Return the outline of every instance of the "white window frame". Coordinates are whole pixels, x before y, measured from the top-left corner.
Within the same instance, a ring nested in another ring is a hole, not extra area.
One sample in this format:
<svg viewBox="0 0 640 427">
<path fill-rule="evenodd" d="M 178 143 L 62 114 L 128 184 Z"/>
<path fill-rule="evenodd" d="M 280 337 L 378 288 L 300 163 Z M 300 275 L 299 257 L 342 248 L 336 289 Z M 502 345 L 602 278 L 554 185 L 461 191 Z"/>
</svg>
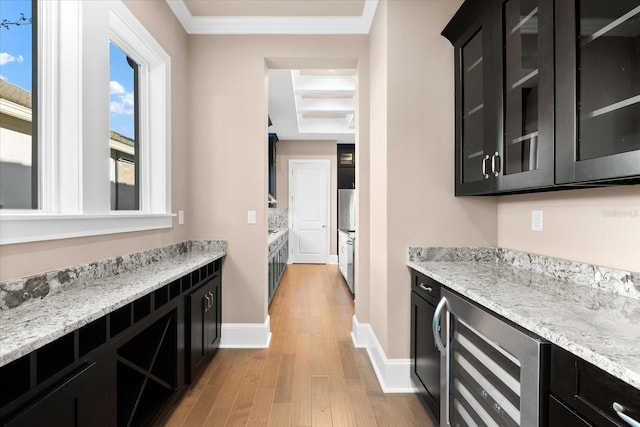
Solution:
<svg viewBox="0 0 640 427">
<path fill-rule="evenodd" d="M 38 55 L 39 160 L 40 208 L 36 210 L 0 210 L 0 245 L 166 228 L 172 228 L 173 216 L 171 209 L 171 58 L 120 0 L 92 2 L 39 0 Z M 139 123 L 140 211 L 110 211 L 109 156 L 109 40 L 114 42 L 141 65 L 139 87 L 140 117 Z"/>
</svg>

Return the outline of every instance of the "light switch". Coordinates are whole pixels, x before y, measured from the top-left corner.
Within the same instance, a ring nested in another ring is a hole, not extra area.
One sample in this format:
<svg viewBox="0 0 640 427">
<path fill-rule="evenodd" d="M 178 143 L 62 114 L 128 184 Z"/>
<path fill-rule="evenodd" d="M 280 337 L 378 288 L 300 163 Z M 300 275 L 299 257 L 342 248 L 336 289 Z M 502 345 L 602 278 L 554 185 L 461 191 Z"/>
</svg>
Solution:
<svg viewBox="0 0 640 427">
<path fill-rule="evenodd" d="M 543 231 L 543 211 L 541 210 L 533 210 L 531 216 L 531 227 L 532 231 Z"/>
<path fill-rule="evenodd" d="M 178 221 L 179 225 L 183 225 L 184 223 L 184 212 L 183 210 L 179 210 L 178 213 Z"/>
<path fill-rule="evenodd" d="M 248 224 L 256 224 L 256 211 L 254 210 L 250 210 L 249 209 L 247 218 Z"/>
</svg>

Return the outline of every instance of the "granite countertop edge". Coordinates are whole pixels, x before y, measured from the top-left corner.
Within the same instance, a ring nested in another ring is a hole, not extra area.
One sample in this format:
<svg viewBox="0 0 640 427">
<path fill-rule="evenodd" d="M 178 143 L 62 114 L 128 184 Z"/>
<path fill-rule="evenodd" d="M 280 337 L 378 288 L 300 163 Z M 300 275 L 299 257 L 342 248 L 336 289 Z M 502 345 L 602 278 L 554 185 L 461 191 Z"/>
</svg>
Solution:
<svg viewBox="0 0 640 427">
<path fill-rule="evenodd" d="M 474 302 L 578 356 L 634 387 L 640 389 L 640 354 L 633 349 L 634 336 L 640 338 L 640 325 L 628 319 L 617 319 L 606 310 L 619 310 L 624 307 L 625 312 L 631 312 L 634 317 L 640 314 L 640 301 L 636 299 L 586 285 L 562 280 L 492 260 L 490 256 L 481 256 L 477 259 L 413 260 L 410 252 L 407 266 L 441 283 L 448 288 L 468 298 Z M 492 293 L 492 286 L 494 291 L 507 284 L 512 291 L 511 298 L 517 298 L 519 302 L 509 308 L 508 296 Z M 550 313 L 557 315 L 556 319 L 551 318 L 537 319 L 533 313 L 544 308 L 546 316 Z M 567 314 L 561 306 L 548 311 L 544 303 L 571 305 Z M 604 335 L 607 326 L 612 328 L 617 326 L 621 336 Z M 483 279 L 483 272 L 500 278 L 493 280 Z M 589 315 L 594 312 L 587 321 L 582 317 L 570 318 L 574 314 Z M 610 317 L 611 325 L 600 326 L 604 317 Z M 623 343 L 625 330 L 633 335 Z M 566 302 L 561 302 L 563 294 L 569 297 Z M 596 329 L 589 321 L 598 322 Z M 521 304 L 524 314 L 517 311 Z M 472 274 L 476 270 L 480 270 L 481 274 Z M 591 306 L 595 300 L 600 303 Z"/>
<path fill-rule="evenodd" d="M 0 367 L 6 365 L 55 340 L 95 320 L 124 306 L 201 267 L 226 256 L 226 248 L 215 251 L 205 251 L 195 250 L 142 267 L 138 270 L 105 277 L 90 283 L 84 283 L 60 293 L 40 299 L 33 299 L 11 310 L 0 310 Z"/>
<path fill-rule="evenodd" d="M 274 233 L 269 233 L 268 238 L 269 253 L 270 252 L 278 245 L 276 243 L 287 233 L 289 229 L 287 227 L 279 229 Z"/>
</svg>

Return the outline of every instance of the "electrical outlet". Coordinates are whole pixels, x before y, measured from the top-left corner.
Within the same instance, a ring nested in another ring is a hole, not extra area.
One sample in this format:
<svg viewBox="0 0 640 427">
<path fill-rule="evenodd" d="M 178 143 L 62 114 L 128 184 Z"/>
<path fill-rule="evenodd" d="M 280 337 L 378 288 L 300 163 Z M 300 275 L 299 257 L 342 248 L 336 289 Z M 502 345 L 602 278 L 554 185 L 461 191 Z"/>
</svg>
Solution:
<svg viewBox="0 0 640 427">
<path fill-rule="evenodd" d="M 179 210 L 178 213 L 178 223 L 179 225 L 183 225 L 184 223 L 184 212 L 183 210 Z"/>
<path fill-rule="evenodd" d="M 541 210 L 533 210 L 531 216 L 531 230 L 534 231 L 543 231 L 543 211 Z"/>
<path fill-rule="evenodd" d="M 256 224 L 256 211 L 254 210 L 249 210 L 247 216 L 248 224 Z"/>
</svg>

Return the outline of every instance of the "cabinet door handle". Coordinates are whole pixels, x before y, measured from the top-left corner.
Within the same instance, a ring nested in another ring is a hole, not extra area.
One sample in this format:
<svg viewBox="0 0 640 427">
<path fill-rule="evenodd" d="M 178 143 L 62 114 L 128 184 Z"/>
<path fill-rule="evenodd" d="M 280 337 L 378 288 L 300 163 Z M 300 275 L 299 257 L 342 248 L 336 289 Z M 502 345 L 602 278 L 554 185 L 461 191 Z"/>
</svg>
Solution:
<svg viewBox="0 0 640 427">
<path fill-rule="evenodd" d="M 429 287 L 425 285 L 422 282 L 421 284 L 420 282 L 419 287 L 422 289 L 427 292 L 432 292 L 433 288 L 429 286 Z"/>
<path fill-rule="evenodd" d="M 635 420 L 624 413 L 624 409 L 625 409 L 622 405 L 616 402 L 613 403 L 613 408 L 614 410 L 617 414 L 620 419 L 621 419 L 630 426 L 633 427 L 640 427 L 640 422 Z"/>
<path fill-rule="evenodd" d="M 488 154 L 484 156 L 482 160 L 482 172 L 484 179 L 488 179 L 489 178 L 489 174 L 487 172 L 487 162 L 490 158 L 490 156 Z"/>
<path fill-rule="evenodd" d="M 498 177 L 501 170 L 500 156 L 498 152 L 495 152 L 491 159 L 492 172 L 494 176 Z"/>
<path fill-rule="evenodd" d="M 445 353 L 446 349 L 441 337 L 440 332 L 441 328 L 440 323 L 440 316 L 442 311 L 447 303 L 446 298 L 442 297 L 435 310 L 433 317 L 432 324 L 432 328 L 434 337 L 434 341 L 436 346 L 441 353 Z"/>
<path fill-rule="evenodd" d="M 209 294 L 205 294 L 204 297 L 206 300 L 205 306 L 204 309 L 205 312 L 208 311 L 211 305 L 210 298 Z"/>
</svg>

